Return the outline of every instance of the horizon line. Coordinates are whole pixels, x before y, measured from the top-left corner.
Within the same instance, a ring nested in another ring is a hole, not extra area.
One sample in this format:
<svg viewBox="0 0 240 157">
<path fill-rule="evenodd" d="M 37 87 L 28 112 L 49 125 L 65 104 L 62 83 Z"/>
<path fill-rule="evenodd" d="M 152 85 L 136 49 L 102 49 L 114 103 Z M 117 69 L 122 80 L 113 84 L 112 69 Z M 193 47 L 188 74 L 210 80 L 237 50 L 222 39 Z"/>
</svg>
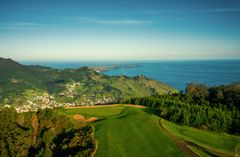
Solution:
<svg viewBox="0 0 240 157">
<path fill-rule="evenodd" d="M 113 61 L 122 62 L 141 61 L 139 62 L 146 61 L 152 61 L 150 62 L 159 61 L 213 61 L 230 60 L 240 60 L 240 58 L 199 58 L 201 59 L 193 58 L 189 59 L 185 58 L 187 59 L 133 59 L 129 60 L 119 59 L 88 59 L 90 60 L 84 59 L 78 59 L 68 60 L 70 59 L 62 60 L 54 60 L 42 59 L 38 60 L 32 59 L 12 59 L 14 60 L 20 62 L 80 62 L 78 61 L 85 62 L 95 62 L 95 61 L 99 62 L 103 62 L 107 61 L 109 62 Z M 7 59 L 6 57 L 5 59 Z M 11 59 L 13 58 L 9 58 Z"/>
</svg>

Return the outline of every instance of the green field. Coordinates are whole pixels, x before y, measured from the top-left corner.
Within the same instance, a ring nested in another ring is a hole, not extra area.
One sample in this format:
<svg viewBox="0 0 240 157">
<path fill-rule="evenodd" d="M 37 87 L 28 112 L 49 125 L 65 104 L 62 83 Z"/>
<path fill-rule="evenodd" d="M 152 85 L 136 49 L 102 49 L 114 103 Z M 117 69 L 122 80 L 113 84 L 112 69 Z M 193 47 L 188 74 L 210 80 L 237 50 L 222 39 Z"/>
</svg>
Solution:
<svg viewBox="0 0 240 157">
<path fill-rule="evenodd" d="M 178 148 L 174 141 L 170 139 L 161 132 L 161 128 L 158 124 L 159 119 L 156 115 L 151 115 L 142 109 L 130 107 L 116 106 L 118 107 L 110 107 L 88 108 L 84 108 L 68 109 L 63 111 L 63 112 L 71 115 L 78 114 L 88 115 L 88 117 L 94 116 L 99 118 L 103 117 L 104 119 L 93 123 L 95 130 L 95 136 L 98 141 L 98 148 L 96 154 L 97 157 L 111 157 L 136 156 L 140 157 L 167 156 L 188 156 Z"/>
<path fill-rule="evenodd" d="M 107 107 L 103 107 L 89 108 L 76 108 L 62 109 L 61 111 L 66 114 L 68 115 L 81 114 L 87 117 L 97 117 L 102 119 L 103 118 L 104 118 L 115 115 L 120 114 L 122 110 L 122 109 L 126 108 L 123 106 L 111 106 Z"/>
<path fill-rule="evenodd" d="M 229 155 L 233 155 L 236 145 L 240 143 L 240 137 L 223 134 L 216 133 L 207 131 L 203 131 L 193 128 L 184 126 L 180 126 L 165 120 L 162 120 L 161 124 L 162 122 L 163 127 L 176 136 L 182 139 L 184 139 L 200 145 L 223 153 Z"/>
<path fill-rule="evenodd" d="M 193 146 L 188 146 L 189 150 L 190 149 L 198 155 L 198 156 L 203 157 L 212 157 L 212 156 L 204 152 Z"/>
<path fill-rule="evenodd" d="M 229 155 L 233 155 L 234 148 L 240 141 L 240 137 L 198 130 L 193 128 L 181 126 L 172 123 L 165 120 L 161 120 L 161 124 L 166 130 L 163 129 L 159 124 L 160 117 L 155 115 L 150 112 L 146 112 L 146 109 L 122 106 L 112 106 L 111 107 L 81 108 L 62 109 L 61 112 L 70 116 L 77 114 L 81 114 L 87 117 L 98 117 L 98 121 L 93 122 L 95 129 L 95 137 L 98 141 L 98 148 L 95 156 L 100 157 L 115 156 L 113 157 L 132 156 L 146 157 L 161 156 L 189 156 L 186 152 L 181 150 L 177 144 L 176 139 L 170 138 L 169 133 L 179 138 L 179 140 L 183 139 L 197 144 L 223 153 Z M 207 153 L 192 146 L 186 146 L 201 157 L 210 156 Z"/>
</svg>

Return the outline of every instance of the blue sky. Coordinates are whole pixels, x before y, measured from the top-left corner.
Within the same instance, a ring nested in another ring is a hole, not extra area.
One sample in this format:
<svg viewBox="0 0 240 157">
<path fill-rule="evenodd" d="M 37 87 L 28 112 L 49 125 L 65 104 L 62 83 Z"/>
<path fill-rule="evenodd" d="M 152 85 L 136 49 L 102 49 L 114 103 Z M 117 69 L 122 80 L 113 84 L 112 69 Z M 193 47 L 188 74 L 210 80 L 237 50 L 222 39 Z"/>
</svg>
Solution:
<svg viewBox="0 0 240 157">
<path fill-rule="evenodd" d="M 240 0 L 170 0 L 166 1 L 158 0 L 123 0 L 119 1 L 113 0 L 40 0 L 0 0 L 0 56 L 20 60 L 142 60 L 187 59 L 233 59 L 240 58 Z"/>
</svg>

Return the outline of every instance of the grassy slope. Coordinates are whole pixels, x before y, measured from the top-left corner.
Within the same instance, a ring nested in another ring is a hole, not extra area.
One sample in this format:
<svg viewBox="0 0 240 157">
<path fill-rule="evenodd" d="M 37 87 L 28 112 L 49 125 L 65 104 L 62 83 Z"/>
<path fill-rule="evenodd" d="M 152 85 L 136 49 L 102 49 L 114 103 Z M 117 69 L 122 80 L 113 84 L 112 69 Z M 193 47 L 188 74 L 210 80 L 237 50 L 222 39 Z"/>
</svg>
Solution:
<svg viewBox="0 0 240 157">
<path fill-rule="evenodd" d="M 112 107 L 104 107 L 88 108 L 76 108 L 62 109 L 61 111 L 66 114 L 68 115 L 81 114 L 87 117 L 94 117 L 92 116 L 97 117 L 104 118 L 110 116 L 118 114 L 120 114 L 120 112 L 126 107 L 120 106 L 116 106 Z"/>
<path fill-rule="evenodd" d="M 191 146 L 188 146 L 188 148 L 189 148 L 197 154 L 198 156 L 203 157 L 212 157 L 212 156 L 200 150 L 195 147 Z"/>
<path fill-rule="evenodd" d="M 153 91 L 150 90 L 152 89 L 156 90 L 154 91 L 160 94 L 171 92 L 178 92 L 175 89 L 163 83 L 153 80 L 148 79 L 142 76 L 136 77 L 130 79 L 126 77 L 121 76 L 119 77 L 115 77 L 111 79 L 112 80 L 107 83 L 114 87 L 121 90 L 121 92 L 125 94 L 125 96 L 138 95 L 141 97 L 148 95 L 153 92 Z"/>
<path fill-rule="evenodd" d="M 104 117 L 108 116 L 108 118 L 97 122 L 93 123 L 96 129 L 95 131 L 95 135 L 99 142 L 98 149 L 96 155 L 98 157 L 103 157 L 112 156 L 116 157 L 121 156 L 137 156 L 141 157 L 154 156 L 186 156 L 177 146 L 174 141 L 170 139 L 162 133 L 158 123 L 159 118 L 157 116 L 144 112 L 143 109 L 128 107 L 100 107 L 102 108 L 73 109 L 62 111 L 68 114 L 82 114 L 90 116 Z"/>
<path fill-rule="evenodd" d="M 234 152 L 235 147 L 239 142 L 240 144 L 240 137 L 214 133 L 213 132 L 203 131 L 189 127 L 184 126 L 180 126 L 164 120 L 162 122 L 163 127 L 178 137 L 198 144 L 227 154 L 229 155 L 233 155 L 233 150 Z"/>
<path fill-rule="evenodd" d="M 22 105 L 21 101 L 24 101 L 22 95 L 26 90 L 38 90 L 43 92 L 47 92 L 54 96 L 58 102 L 77 102 L 89 102 L 90 101 L 97 104 L 102 103 L 109 103 L 109 101 L 113 103 L 116 100 L 126 99 L 134 97 L 141 97 L 172 92 L 176 92 L 176 90 L 169 86 L 165 84 L 148 78 L 143 76 L 130 77 L 122 76 L 109 76 L 96 72 L 93 68 L 84 67 L 77 69 L 66 69 L 62 70 L 52 69 L 47 67 L 37 66 L 25 66 L 18 63 L 10 59 L 5 59 L 0 57 L 0 103 L 9 104 Z M 65 85 L 72 85 L 71 91 L 72 89 L 74 92 L 69 92 L 70 87 Z M 104 97 L 112 99 L 113 100 L 102 100 Z M 60 93 L 69 93 L 64 96 L 60 95 Z M 82 83 L 77 85 L 73 85 L 75 82 Z M 19 101 L 15 101 L 17 98 Z"/>
</svg>

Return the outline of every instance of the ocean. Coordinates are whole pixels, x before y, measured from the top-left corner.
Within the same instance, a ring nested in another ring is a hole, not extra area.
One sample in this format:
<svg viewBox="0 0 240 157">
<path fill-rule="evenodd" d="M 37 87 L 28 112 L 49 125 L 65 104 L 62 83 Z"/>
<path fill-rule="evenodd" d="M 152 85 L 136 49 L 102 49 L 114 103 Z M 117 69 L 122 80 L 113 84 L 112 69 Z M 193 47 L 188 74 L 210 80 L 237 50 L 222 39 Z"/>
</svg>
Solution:
<svg viewBox="0 0 240 157">
<path fill-rule="evenodd" d="M 187 84 L 192 82 L 195 83 L 202 83 L 211 86 L 230 83 L 240 81 L 240 60 L 183 60 L 179 61 L 94 61 L 81 61 L 67 62 L 63 61 L 59 62 L 41 61 L 35 62 L 25 61 L 19 62 L 26 65 L 37 65 L 48 66 L 54 68 L 62 69 L 67 68 L 77 68 L 85 66 L 118 66 L 118 68 L 113 68 L 103 72 L 104 74 L 111 75 L 125 75 L 130 76 L 143 75 L 162 82 L 166 83 L 179 90 L 184 90 Z"/>
</svg>

